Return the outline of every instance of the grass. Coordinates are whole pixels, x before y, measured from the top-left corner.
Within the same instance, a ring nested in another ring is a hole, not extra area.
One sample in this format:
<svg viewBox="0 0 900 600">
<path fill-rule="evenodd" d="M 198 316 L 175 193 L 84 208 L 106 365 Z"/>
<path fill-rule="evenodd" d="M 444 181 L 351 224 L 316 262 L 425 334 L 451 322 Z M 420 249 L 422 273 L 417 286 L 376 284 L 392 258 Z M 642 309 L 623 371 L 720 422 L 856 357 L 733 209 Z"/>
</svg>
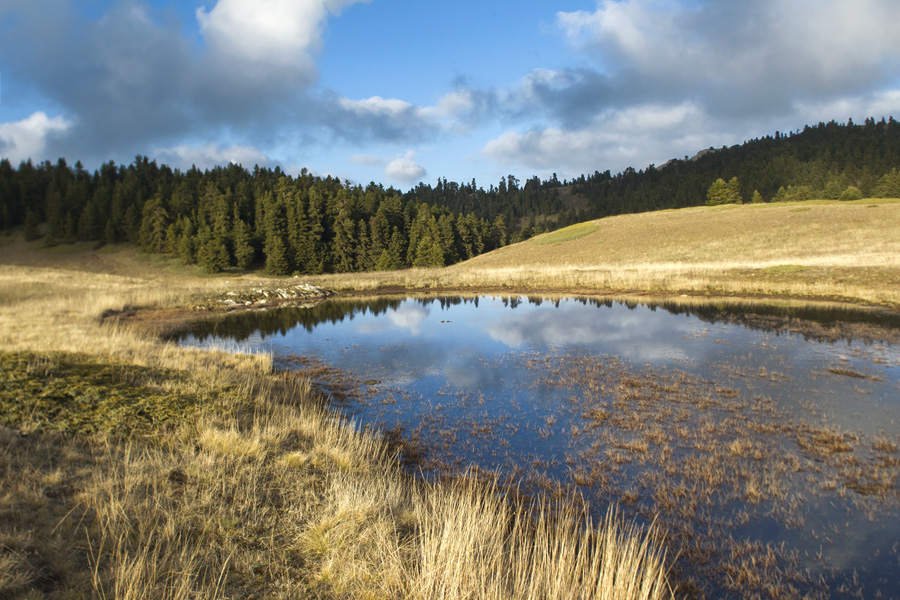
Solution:
<svg viewBox="0 0 900 600">
<path fill-rule="evenodd" d="M 570 227 L 492 252 L 445 269 L 314 277 L 312 282 L 324 288 L 350 290 L 376 290 L 381 288 L 533 291 L 550 292 L 718 295 L 833 300 L 893 307 L 900 307 L 900 239 L 896 223 L 900 222 L 900 201 L 871 199 L 851 202 L 810 201 L 801 204 L 793 203 L 731 206 L 727 210 L 705 207 L 611 217 Z"/>
<path fill-rule="evenodd" d="M 359 431 L 326 407 L 305 378 L 273 371 L 271 357 L 179 348 L 121 320 L 100 317 L 125 311 L 169 315 L 233 289 L 256 289 L 258 276 L 199 278 L 138 257 L 131 249 L 105 253 L 82 247 L 46 252 L 15 239 L 5 245 L 0 270 L 0 562 L 0 598 L 298 598 L 668 598 L 667 561 L 658 528 L 637 528 L 613 513 L 593 524 L 574 497 L 533 505 L 475 477 L 435 483 L 420 483 L 402 472 L 386 438 Z"/>
<path fill-rule="evenodd" d="M 591 222 L 584 222 L 560 229 L 556 231 L 537 236 L 532 241 L 533 244 L 541 246 L 561 243 L 570 241 L 581 238 L 595 232 L 598 228 L 598 224 Z"/>
</svg>

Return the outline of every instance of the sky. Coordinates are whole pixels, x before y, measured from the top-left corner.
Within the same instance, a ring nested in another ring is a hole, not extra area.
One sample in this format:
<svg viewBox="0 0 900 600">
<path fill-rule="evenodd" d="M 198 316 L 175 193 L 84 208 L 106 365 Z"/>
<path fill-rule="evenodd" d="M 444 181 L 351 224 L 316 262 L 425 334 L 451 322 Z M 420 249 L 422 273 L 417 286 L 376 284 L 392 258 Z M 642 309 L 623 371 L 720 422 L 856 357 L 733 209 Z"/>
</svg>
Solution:
<svg viewBox="0 0 900 600">
<path fill-rule="evenodd" d="M 302 169 L 364 185 L 372 181 L 404 190 L 442 178 L 488 187 L 506 176 L 570 179 L 593 171 L 640 169 L 718 147 L 830 120 L 900 117 L 900 2 L 893 0 L 184 0 L 0 0 L 0 155 L 17 165 L 24 159 L 81 161 L 91 171 L 109 160 L 128 165 L 139 154 L 182 170 L 238 163 L 249 169 L 258 164 L 296 174 Z"/>
</svg>

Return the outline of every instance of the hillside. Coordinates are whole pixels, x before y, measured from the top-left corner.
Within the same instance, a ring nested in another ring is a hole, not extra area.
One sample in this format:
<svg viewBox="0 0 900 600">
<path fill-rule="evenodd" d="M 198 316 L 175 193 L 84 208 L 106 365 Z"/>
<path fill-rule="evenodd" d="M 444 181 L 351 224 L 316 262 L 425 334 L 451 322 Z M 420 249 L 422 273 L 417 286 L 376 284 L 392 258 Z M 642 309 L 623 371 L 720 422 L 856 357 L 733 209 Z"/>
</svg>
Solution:
<svg viewBox="0 0 900 600">
<path fill-rule="evenodd" d="M 888 200 L 863 200 L 850 202 L 819 201 L 694 208 L 617 216 L 578 224 L 491 252 L 448 269 L 459 276 L 509 282 L 544 281 L 548 286 L 579 287 L 624 291 L 707 292 L 809 296 L 860 300 L 897 305 L 900 298 L 900 202 Z"/>
<path fill-rule="evenodd" d="M 323 288 L 351 291 L 392 289 L 437 291 L 500 292 L 532 294 L 647 295 L 660 296 L 790 298 L 805 301 L 835 301 L 900 309 L 900 200 L 867 199 L 847 202 L 823 201 L 702 207 L 611 217 L 575 225 L 488 253 L 444 269 L 413 269 L 389 272 L 326 275 L 308 279 Z"/>
<path fill-rule="evenodd" d="M 877 267 L 896 261 L 900 243 L 899 231 L 900 201 L 865 200 L 845 203 L 814 202 L 700 207 L 609 217 L 575 225 L 485 254 L 460 265 L 465 268 L 536 266 L 589 268 L 602 266 L 631 268 L 650 265 L 731 265 L 759 268 L 790 262 L 810 266 L 840 266 Z"/>
</svg>

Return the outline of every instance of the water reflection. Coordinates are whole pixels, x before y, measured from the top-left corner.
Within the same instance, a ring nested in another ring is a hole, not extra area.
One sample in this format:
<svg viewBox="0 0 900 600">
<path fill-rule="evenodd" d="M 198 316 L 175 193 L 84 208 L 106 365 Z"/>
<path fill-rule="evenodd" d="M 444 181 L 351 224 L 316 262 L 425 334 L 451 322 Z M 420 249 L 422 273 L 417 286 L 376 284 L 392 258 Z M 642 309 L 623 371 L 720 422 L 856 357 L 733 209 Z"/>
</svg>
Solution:
<svg viewBox="0 0 900 600">
<path fill-rule="evenodd" d="M 900 597 L 900 490 L 900 318 L 889 313 L 756 306 L 743 310 L 727 305 L 686 307 L 674 304 L 652 306 L 601 299 L 508 298 L 390 298 L 328 301 L 314 307 L 260 311 L 208 322 L 180 335 L 182 344 L 200 345 L 235 339 L 274 354 L 279 364 L 291 367 L 294 355 L 311 356 L 342 369 L 349 381 L 348 408 L 362 424 L 401 430 L 428 450 L 423 470 L 461 469 L 473 463 L 532 490 L 577 487 L 599 510 L 610 501 L 623 502 L 634 515 L 659 519 L 671 530 L 673 550 L 681 553 L 679 575 L 711 596 L 800 591 L 811 596 L 836 594 L 843 585 L 855 593 Z M 734 587 L 733 573 L 748 561 L 758 561 L 757 584 Z"/>
</svg>

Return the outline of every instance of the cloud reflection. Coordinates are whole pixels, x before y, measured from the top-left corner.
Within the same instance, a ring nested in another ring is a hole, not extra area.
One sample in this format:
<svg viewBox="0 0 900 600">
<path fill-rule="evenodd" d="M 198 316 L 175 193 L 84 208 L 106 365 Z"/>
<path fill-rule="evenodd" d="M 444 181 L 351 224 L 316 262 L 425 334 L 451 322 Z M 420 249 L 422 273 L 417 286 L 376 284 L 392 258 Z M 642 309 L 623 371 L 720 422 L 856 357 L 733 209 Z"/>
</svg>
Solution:
<svg viewBox="0 0 900 600">
<path fill-rule="evenodd" d="M 430 314 L 430 307 L 408 301 L 403 303 L 398 307 L 387 312 L 387 320 L 380 318 L 365 322 L 359 326 L 358 331 L 362 333 L 373 334 L 397 329 L 407 331 L 414 336 L 420 335 L 422 331 L 422 325 Z"/>
<path fill-rule="evenodd" d="M 638 312 L 629 310 L 625 306 L 614 307 L 606 311 L 586 311 L 579 305 L 569 305 L 554 311 L 529 310 L 509 312 L 487 325 L 487 331 L 491 338 L 511 348 L 526 346 L 542 346 L 561 347 L 588 346 L 606 353 L 624 356 L 634 360 L 650 362 L 663 362 L 688 359 L 689 355 L 681 346 L 683 334 L 691 331 L 691 324 L 686 320 L 673 319 L 671 314 L 658 314 L 644 310 Z"/>
</svg>

